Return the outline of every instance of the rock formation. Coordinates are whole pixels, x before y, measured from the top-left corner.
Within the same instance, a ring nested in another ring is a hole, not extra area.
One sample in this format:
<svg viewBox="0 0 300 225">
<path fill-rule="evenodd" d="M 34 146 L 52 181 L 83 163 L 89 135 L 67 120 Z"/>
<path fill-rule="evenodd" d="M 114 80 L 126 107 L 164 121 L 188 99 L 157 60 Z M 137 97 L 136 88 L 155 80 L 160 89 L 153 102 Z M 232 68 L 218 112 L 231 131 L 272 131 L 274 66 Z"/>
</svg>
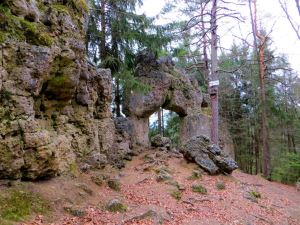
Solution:
<svg viewBox="0 0 300 225">
<path fill-rule="evenodd" d="M 212 144 L 209 138 L 202 136 L 194 136 L 182 145 L 180 150 L 186 158 L 190 161 L 194 162 L 199 165 L 199 166 L 210 174 L 213 175 L 220 173 L 230 173 L 234 170 L 238 168 L 237 164 L 232 158 L 227 155 L 217 146 Z"/>
<path fill-rule="evenodd" d="M 0 0 L 0 126 L 0 178 L 35 180 L 54 176 L 74 169 L 78 165 L 85 170 L 92 168 L 101 168 L 109 163 L 121 168 L 124 164 L 123 159 L 130 159 L 134 147 L 149 147 L 148 128 L 148 117 L 160 107 L 174 111 L 182 117 L 181 130 L 181 142 L 186 141 L 195 136 L 203 134 L 207 126 L 207 118 L 201 112 L 202 94 L 196 81 L 175 68 L 168 58 L 158 61 L 152 56 L 142 55 L 138 57 L 138 65 L 136 71 L 136 76 L 142 83 L 151 86 L 151 91 L 144 95 L 136 92 L 128 93 L 127 99 L 124 105 L 124 111 L 128 118 L 118 118 L 113 121 L 110 109 L 112 97 L 112 81 L 110 71 L 103 69 L 97 69 L 89 63 L 86 58 L 85 35 L 86 31 L 88 6 L 85 0 Z"/>
<path fill-rule="evenodd" d="M 109 162 L 117 161 L 116 158 L 124 156 L 130 151 L 128 143 L 121 143 L 114 140 L 127 135 L 115 130 L 114 122 L 111 118 L 110 106 L 112 95 L 112 84 L 110 70 L 96 69 L 87 62 L 85 54 L 85 32 L 86 22 L 85 18 L 88 8 L 85 0 L 72 0 L 68 1 L 56 0 L 5 0 L 0 2 L 0 113 L 0 178 L 27 179 L 36 179 L 54 176 L 70 169 L 77 162 L 86 163 L 94 167 L 102 167 Z M 114 151 L 117 147 L 118 151 Z"/>
<path fill-rule="evenodd" d="M 132 92 L 127 96 L 125 104 L 124 111 L 132 125 L 132 141 L 135 146 L 143 148 L 150 146 L 148 134 L 149 130 L 149 118 L 153 113 L 158 111 L 161 107 L 177 113 L 181 117 L 180 132 L 180 136 L 181 150 L 188 160 L 195 162 L 211 174 L 216 174 L 222 172 L 228 173 L 237 168 L 236 163 L 223 151 L 217 147 L 218 151 L 214 152 L 209 151 L 211 144 L 209 140 L 205 147 L 200 147 L 203 143 L 195 140 L 208 134 L 210 130 L 210 118 L 202 112 L 203 98 L 200 88 L 196 79 L 175 68 L 170 60 L 156 60 L 153 54 L 146 53 L 141 53 L 138 57 L 138 65 L 136 71 L 136 77 L 142 84 L 150 86 L 150 91 L 146 94 L 136 92 Z M 153 146 L 161 145 L 162 139 L 157 136 L 152 141 Z M 209 164 L 207 167 L 205 164 Z"/>
</svg>

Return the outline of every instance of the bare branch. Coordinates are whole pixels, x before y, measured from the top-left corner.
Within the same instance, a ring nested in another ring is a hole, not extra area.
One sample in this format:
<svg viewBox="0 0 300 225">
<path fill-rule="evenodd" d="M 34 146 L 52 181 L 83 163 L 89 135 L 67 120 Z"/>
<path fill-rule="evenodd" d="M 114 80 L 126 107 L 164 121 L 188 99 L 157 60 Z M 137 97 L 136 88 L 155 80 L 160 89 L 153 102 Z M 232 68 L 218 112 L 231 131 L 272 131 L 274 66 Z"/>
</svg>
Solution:
<svg viewBox="0 0 300 225">
<path fill-rule="evenodd" d="M 290 15 L 287 8 L 286 2 L 282 2 L 282 0 L 279 0 L 280 5 L 286 16 L 289 22 L 296 34 L 299 40 L 300 40 L 300 38 L 299 25 L 295 24 L 290 16 Z M 300 13 L 299 0 L 295 0 L 296 2 L 299 14 L 300 16 Z"/>
</svg>

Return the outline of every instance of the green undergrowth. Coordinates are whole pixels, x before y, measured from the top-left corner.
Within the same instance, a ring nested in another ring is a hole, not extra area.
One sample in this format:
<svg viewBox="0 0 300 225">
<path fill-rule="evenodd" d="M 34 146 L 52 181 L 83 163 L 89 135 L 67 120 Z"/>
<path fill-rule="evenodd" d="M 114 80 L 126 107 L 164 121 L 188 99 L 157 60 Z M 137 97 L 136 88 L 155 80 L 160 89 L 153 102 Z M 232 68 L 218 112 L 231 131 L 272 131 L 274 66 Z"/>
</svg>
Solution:
<svg viewBox="0 0 300 225">
<path fill-rule="evenodd" d="M 50 207 L 42 197 L 36 194 L 27 191 L 17 190 L 9 190 L 4 194 L 0 194 L 0 225 L 9 224 L 13 224 L 13 222 L 17 222 L 22 221 L 35 214 L 40 214 L 45 215 L 49 213 Z"/>
<path fill-rule="evenodd" d="M 252 190 L 252 191 L 249 192 L 250 195 L 256 199 L 262 198 L 261 197 L 261 196 L 260 192 Z"/>
<path fill-rule="evenodd" d="M 300 177 L 300 154 L 296 153 L 294 153 L 288 152 L 290 153 L 285 153 L 281 155 L 278 158 L 277 162 L 273 163 L 275 164 L 271 175 L 272 179 L 283 183 L 290 184 L 294 184 Z"/>
<path fill-rule="evenodd" d="M 175 190 L 171 192 L 170 195 L 175 199 L 178 201 L 181 200 L 182 196 L 182 192 L 179 190 Z"/>
<path fill-rule="evenodd" d="M 200 171 L 196 170 L 194 171 L 193 171 L 191 175 L 186 179 L 188 180 L 196 180 L 202 178 L 202 173 Z"/>
<path fill-rule="evenodd" d="M 192 186 L 192 191 L 198 193 L 203 194 L 207 194 L 207 189 L 201 185 L 199 185 L 201 184 L 197 185 L 196 184 Z"/>
</svg>

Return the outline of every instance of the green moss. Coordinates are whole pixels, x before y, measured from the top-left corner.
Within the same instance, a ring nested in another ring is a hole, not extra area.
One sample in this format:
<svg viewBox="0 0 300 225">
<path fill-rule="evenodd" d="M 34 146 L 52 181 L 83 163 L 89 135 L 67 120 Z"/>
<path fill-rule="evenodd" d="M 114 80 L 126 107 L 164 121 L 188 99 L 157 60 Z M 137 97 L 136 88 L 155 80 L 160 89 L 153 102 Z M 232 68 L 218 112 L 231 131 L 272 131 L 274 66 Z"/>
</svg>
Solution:
<svg viewBox="0 0 300 225">
<path fill-rule="evenodd" d="M 48 8 L 43 2 L 39 2 L 38 0 L 37 5 L 38 9 L 43 12 L 45 12 Z"/>
<path fill-rule="evenodd" d="M 31 22 L 19 17 L 15 16 L 11 13 L 10 9 L 5 6 L 0 5 L 0 26 L 3 28 L 0 34 L 0 43 L 5 41 L 9 39 L 20 41 L 26 41 L 31 44 L 37 45 L 52 46 L 53 40 L 45 31 L 46 29 L 44 25 L 40 23 Z"/>
<path fill-rule="evenodd" d="M 39 41 L 41 45 L 47 46 L 51 46 L 52 45 L 54 41 L 52 37 L 46 33 L 41 33 L 38 38 Z"/>
<path fill-rule="evenodd" d="M 4 32 L 0 31 L 0 43 L 4 43 L 6 41 L 8 34 Z"/>
<path fill-rule="evenodd" d="M 56 87 L 60 87 L 64 86 L 64 85 L 68 80 L 67 76 L 61 75 L 63 76 L 57 76 L 52 79 L 49 81 L 49 85 Z"/>
<path fill-rule="evenodd" d="M 126 212 L 128 207 L 118 200 L 113 200 L 111 201 L 107 204 L 106 209 L 111 212 Z"/>
<path fill-rule="evenodd" d="M 107 183 L 110 188 L 116 191 L 120 191 L 121 189 L 121 185 L 119 180 L 117 179 L 109 179 Z"/>
<path fill-rule="evenodd" d="M 67 6 L 59 4 L 55 4 L 51 6 L 52 8 L 53 9 L 57 11 L 58 12 L 67 14 L 71 14 L 70 11 L 70 10 Z"/>
<path fill-rule="evenodd" d="M 216 184 L 216 188 L 219 190 L 224 190 L 226 187 L 224 183 L 225 182 L 217 182 Z"/>
<path fill-rule="evenodd" d="M 79 172 L 77 164 L 74 162 L 75 163 L 71 163 L 69 166 L 69 170 L 70 174 L 74 177 L 77 177 L 79 174 Z"/>
<path fill-rule="evenodd" d="M 257 191 L 250 191 L 249 194 L 256 199 L 259 198 L 261 198 L 261 194 Z"/>
<path fill-rule="evenodd" d="M 0 89 L 0 102 L 4 102 L 6 99 L 7 101 L 11 100 L 11 94 L 12 96 L 11 92 L 10 92 L 6 90 L 2 89 L 1 91 Z"/>
<path fill-rule="evenodd" d="M 5 5 L 1 4 L 0 5 L 0 13 L 6 13 L 10 11 L 9 7 Z"/>
<path fill-rule="evenodd" d="M 0 195 L 0 217 L 5 221 L 20 221 L 27 218 L 28 217 L 33 214 L 46 214 L 49 210 L 49 206 L 44 199 L 40 196 L 36 194 L 24 191 L 16 190 L 11 190 L 4 196 Z"/>
<path fill-rule="evenodd" d="M 88 5 L 86 1 L 87 0 L 71 0 L 73 7 L 74 7 L 80 12 L 88 12 Z"/>
<path fill-rule="evenodd" d="M 182 192 L 179 190 L 175 190 L 171 192 L 170 195 L 174 198 L 179 201 L 180 199 L 181 201 L 182 196 Z"/>
<path fill-rule="evenodd" d="M 207 194 L 207 189 L 201 185 L 193 185 L 192 187 L 192 191 L 198 193 L 203 194 Z"/>
</svg>

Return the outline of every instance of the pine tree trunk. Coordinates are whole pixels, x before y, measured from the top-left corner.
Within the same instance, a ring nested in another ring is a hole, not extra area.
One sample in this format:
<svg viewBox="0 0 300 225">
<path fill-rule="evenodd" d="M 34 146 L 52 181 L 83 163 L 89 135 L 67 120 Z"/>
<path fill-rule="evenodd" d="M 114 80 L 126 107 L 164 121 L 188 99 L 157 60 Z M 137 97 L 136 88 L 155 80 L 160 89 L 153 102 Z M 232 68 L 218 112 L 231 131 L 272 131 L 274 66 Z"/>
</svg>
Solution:
<svg viewBox="0 0 300 225">
<path fill-rule="evenodd" d="M 162 134 L 162 125 L 161 121 L 162 123 L 161 109 L 159 109 L 157 113 L 158 115 L 158 131 L 161 136 Z"/>
<path fill-rule="evenodd" d="M 106 13 L 105 8 L 106 4 L 106 0 L 101 0 L 101 8 L 100 12 L 101 22 L 100 42 L 100 47 L 99 45 L 100 51 L 100 57 L 101 61 L 105 60 L 106 56 L 107 56 L 106 47 Z"/>
<path fill-rule="evenodd" d="M 260 53 L 260 81 L 260 87 L 261 107 L 261 134 L 263 149 L 263 175 L 267 178 L 271 177 L 270 176 L 270 157 L 269 138 L 269 134 L 267 122 L 266 98 L 265 89 L 265 76 L 264 53 L 264 48 L 261 48 Z"/>
<path fill-rule="evenodd" d="M 119 79 L 117 77 L 115 80 L 116 85 L 115 83 L 115 97 L 116 113 L 116 117 L 121 117 L 121 102 L 120 87 Z"/>
<path fill-rule="evenodd" d="M 218 63 L 217 52 L 218 48 L 217 43 L 218 39 L 217 34 L 217 0 L 213 0 L 212 2 L 211 19 L 211 68 L 211 76 L 210 81 L 217 81 L 218 79 L 218 67 L 217 69 Z M 217 85 L 213 86 L 210 85 L 210 94 L 211 102 L 212 116 L 211 135 L 211 139 L 214 144 L 218 145 L 219 143 L 219 120 L 218 91 L 218 87 Z"/>
<path fill-rule="evenodd" d="M 266 68 L 265 63 L 265 46 L 267 37 L 262 35 L 258 30 L 257 25 L 257 0 L 254 0 L 254 13 L 253 11 L 254 19 L 251 15 L 252 21 L 252 28 L 255 33 L 254 38 L 254 43 L 255 47 L 258 52 L 257 56 L 257 60 L 259 65 L 259 71 L 260 93 L 260 102 L 261 107 L 260 118 L 261 122 L 260 124 L 261 132 L 261 136 L 263 155 L 263 159 L 262 168 L 263 174 L 266 178 L 270 178 L 270 155 L 269 138 L 269 134 L 267 121 L 266 96 L 265 85 L 266 87 L 265 80 L 265 72 Z M 252 12 L 251 1 L 249 0 L 249 4 L 250 12 Z M 256 37 L 257 37 L 259 41 L 259 46 L 258 43 Z"/>
<path fill-rule="evenodd" d="M 164 137 L 164 115 L 163 108 L 161 108 L 161 118 L 162 130 L 162 134 Z"/>
<path fill-rule="evenodd" d="M 207 40 L 205 23 L 204 18 L 204 7 L 201 3 L 201 26 L 203 33 L 203 53 L 204 69 L 204 81 L 205 81 L 207 85 L 207 83 L 209 79 L 209 62 L 207 50 L 208 46 L 208 42 Z"/>
</svg>

